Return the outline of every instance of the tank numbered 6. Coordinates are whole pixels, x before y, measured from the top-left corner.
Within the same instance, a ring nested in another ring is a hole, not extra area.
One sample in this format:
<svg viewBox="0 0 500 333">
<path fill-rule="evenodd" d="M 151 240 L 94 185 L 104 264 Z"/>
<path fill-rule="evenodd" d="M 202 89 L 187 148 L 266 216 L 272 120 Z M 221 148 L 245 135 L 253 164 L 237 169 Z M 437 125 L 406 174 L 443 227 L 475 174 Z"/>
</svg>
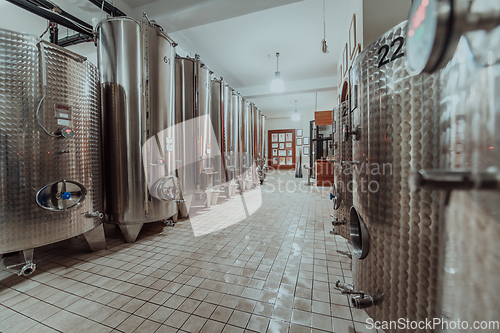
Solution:
<svg viewBox="0 0 500 333">
<path fill-rule="evenodd" d="M 390 45 L 384 45 L 378 50 L 378 54 L 384 53 L 378 65 L 379 69 L 380 68 L 395 60 L 404 56 L 404 52 L 400 52 L 403 46 L 405 41 L 404 37 L 396 37 L 398 38 L 394 39 Z M 387 58 L 387 56 L 391 48 L 393 48 L 398 42 L 398 46 L 396 50 L 390 59 L 389 61 Z"/>
</svg>

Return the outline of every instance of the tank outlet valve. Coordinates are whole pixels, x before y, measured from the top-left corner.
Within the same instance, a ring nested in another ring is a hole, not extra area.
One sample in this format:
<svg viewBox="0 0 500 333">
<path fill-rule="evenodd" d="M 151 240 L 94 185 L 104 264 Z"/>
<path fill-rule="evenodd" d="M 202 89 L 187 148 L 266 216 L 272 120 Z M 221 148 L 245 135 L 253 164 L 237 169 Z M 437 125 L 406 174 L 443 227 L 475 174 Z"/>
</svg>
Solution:
<svg viewBox="0 0 500 333">
<path fill-rule="evenodd" d="M 36 264 L 32 263 L 26 263 L 28 264 L 24 265 L 18 274 L 18 276 L 28 276 L 32 274 L 36 269 Z"/>
<path fill-rule="evenodd" d="M 491 190 L 500 189 L 500 174 L 496 168 L 490 168 L 482 172 L 474 172 L 467 170 L 426 170 L 412 171 L 410 178 L 410 186 L 413 191 L 419 191 L 420 189 L 437 190 Z"/>
<path fill-rule="evenodd" d="M 354 308 L 359 309 L 363 309 L 378 305 L 382 303 L 384 299 L 384 294 L 377 290 L 377 292 L 373 294 L 369 295 L 363 295 L 355 296 L 351 298 L 351 303 Z"/>
<path fill-rule="evenodd" d="M 67 200 L 71 199 L 72 196 L 71 193 L 67 192 L 62 192 L 61 197 L 63 200 Z"/>
<path fill-rule="evenodd" d="M 337 280 L 335 284 L 334 288 L 340 291 L 341 291 L 342 294 L 354 294 L 352 293 L 360 294 L 354 290 L 354 285 L 346 283 L 344 283 L 339 280 Z"/>
<path fill-rule="evenodd" d="M 345 220 L 341 220 L 335 219 L 337 220 L 332 221 L 332 225 L 335 226 L 346 225 L 347 223 L 347 221 Z"/>
<path fill-rule="evenodd" d="M 104 215 L 104 214 L 97 211 L 95 212 L 89 212 L 85 213 L 85 217 L 88 218 L 98 218 L 103 219 Z"/>
</svg>

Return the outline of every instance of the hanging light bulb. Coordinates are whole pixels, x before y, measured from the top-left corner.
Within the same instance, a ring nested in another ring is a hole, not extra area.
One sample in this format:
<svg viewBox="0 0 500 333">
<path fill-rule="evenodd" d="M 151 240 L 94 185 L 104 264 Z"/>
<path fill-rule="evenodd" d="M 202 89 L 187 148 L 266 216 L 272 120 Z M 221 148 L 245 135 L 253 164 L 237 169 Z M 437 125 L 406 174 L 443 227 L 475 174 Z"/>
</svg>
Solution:
<svg viewBox="0 0 500 333">
<path fill-rule="evenodd" d="M 292 117 L 292 121 L 300 121 L 300 115 L 298 114 L 297 107 L 297 100 L 295 100 L 295 108 L 294 113 Z"/>
<path fill-rule="evenodd" d="M 283 92 L 284 90 L 285 89 L 283 80 L 280 77 L 280 73 L 278 69 L 278 63 L 279 53 L 280 52 L 276 53 L 277 61 L 277 70 L 275 73 L 275 78 L 272 82 L 271 84 L 271 88 L 270 88 L 272 92 Z"/>
</svg>

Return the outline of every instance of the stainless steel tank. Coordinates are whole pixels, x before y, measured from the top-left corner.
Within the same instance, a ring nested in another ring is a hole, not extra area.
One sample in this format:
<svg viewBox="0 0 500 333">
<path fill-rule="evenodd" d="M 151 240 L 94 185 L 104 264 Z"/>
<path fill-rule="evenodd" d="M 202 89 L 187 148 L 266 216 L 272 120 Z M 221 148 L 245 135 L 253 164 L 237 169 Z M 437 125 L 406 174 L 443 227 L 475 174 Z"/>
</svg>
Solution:
<svg viewBox="0 0 500 333">
<path fill-rule="evenodd" d="M 240 128 L 240 134 L 241 146 L 240 153 L 242 154 L 241 169 L 242 174 L 244 174 L 244 179 L 246 182 L 251 181 L 250 177 L 251 173 L 246 171 L 250 170 L 253 164 L 252 139 L 252 106 L 249 101 L 243 98 L 242 101 L 242 106 Z"/>
<path fill-rule="evenodd" d="M 440 314 L 449 321 L 486 322 L 498 320 L 500 313 L 500 301 L 495 292 L 500 284 L 498 272 L 500 268 L 498 235 L 500 234 L 500 191 L 500 178 L 499 174 L 500 160 L 500 102 L 500 79 L 499 44 L 493 41 L 500 39 L 500 28 L 486 35 L 479 33 L 462 40 L 453 59 L 441 73 L 441 106 L 442 110 L 441 123 L 441 150 L 444 154 L 441 160 L 441 168 L 442 172 L 433 177 L 442 184 L 439 189 L 452 190 L 448 204 L 445 208 L 443 236 L 448 240 L 442 244 L 444 264 L 441 270 L 441 302 Z M 496 61 L 489 65 L 483 62 L 487 54 L 495 55 Z M 477 179 L 477 185 L 466 185 L 464 179 Z M 499 326 L 491 326 L 489 331 L 498 331 Z M 453 327 L 448 327 L 442 332 L 454 332 Z M 446 179 L 455 180 L 450 184 L 446 184 Z M 471 189 L 463 191 L 464 185 Z M 427 167 L 431 176 L 433 170 Z"/>
<path fill-rule="evenodd" d="M 438 318 L 443 320 L 439 327 L 441 332 L 499 332 L 500 302 L 497 293 L 500 283 L 498 272 L 500 268 L 499 250 L 500 216 L 500 104 L 498 100 L 500 95 L 500 8 L 496 1 L 432 1 L 426 7 L 428 15 L 422 17 L 420 7 L 426 5 L 416 0 L 410 12 L 408 46 L 408 65 L 417 72 L 440 73 L 441 83 L 439 91 L 441 112 L 440 122 L 441 162 L 438 169 L 433 165 L 422 166 L 414 175 L 414 185 L 421 190 L 434 190 L 445 198 L 441 225 L 442 241 L 440 245 L 441 259 Z M 428 29 L 435 24 L 439 29 Z M 461 22 L 454 25 L 448 22 Z M 435 57 L 436 53 L 444 56 Z"/>
<path fill-rule="evenodd" d="M 118 224 L 128 242 L 134 242 L 144 222 L 164 220 L 176 214 L 177 206 L 173 196 L 163 196 L 164 189 L 174 185 L 170 182 L 157 183 L 165 177 L 175 177 L 175 158 L 172 147 L 173 134 L 166 130 L 173 125 L 173 111 L 174 43 L 154 22 L 144 19 L 142 23 L 127 17 L 105 19 L 97 26 L 99 34 L 98 53 L 103 99 L 103 135 L 105 187 L 105 211 L 111 222 Z M 156 151 L 160 158 L 155 161 L 150 160 L 152 156 L 146 153 Z"/>
<path fill-rule="evenodd" d="M 376 321 L 390 321 L 405 318 L 414 321 L 424 321 L 436 317 L 439 225 L 439 198 L 437 194 L 426 190 L 411 192 L 409 182 L 411 168 L 439 166 L 439 75 L 428 75 L 410 76 L 405 67 L 406 21 L 390 30 L 363 50 L 353 65 L 353 91 L 358 92 L 353 98 L 352 125 L 343 129 L 353 144 L 352 172 L 354 181 L 353 206 L 350 212 L 350 226 L 353 251 L 353 276 L 355 289 L 364 292 L 365 296 L 356 296 L 351 299 L 353 307 L 366 308 L 367 313 Z M 411 332 L 420 331 L 415 329 L 399 330 L 389 330 L 385 332 Z"/>
<path fill-rule="evenodd" d="M 0 78 L 0 176 L 0 254 L 34 248 L 83 234 L 87 236 L 90 231 L 96 241 L 89 243 L 94 250 L 106 247 L 102 225 L 102 197 L 100 117 L 100 94 L 98 69 L 82 56 L 32 36 L 1 29 L 0 34 Z M 34 266 L 24 267 L 21 273 L 27 275 L 33 272 Z M 31 257 L 26 260 L 32 262 L 32 249 Z"/>
<path fill-rule="evenodd" d="M 267 169 L 265 149 L 265 117 L 262 113 L 259 108 L 257 113 L 258 121 L 256 135 L 258 138 L 257 147 L 258 145 L 256 156 L 257 170 L 257 174 L 259 178 L 260 184 L 264 184 L 263 183 L 266 177 Z"/>
<path fill-rule="evenodd" d="M 182 147 L 181 161 L 191 161 L 195 162 L 183 166 L 184 171 L 184 175 L 181 180 L 183 194 L 189 194 L 198 193 L 213 186 L 213 177 L 214 173 L 211 161 L 211 138 L 210 134 L 212 130 L 210 124 L 210 112 L 211 84 L 210 71 L 200 60 L 198 56 L 194 58 L 184 57 L 176 57 L 175 63 L 176 69 L 176 125 L 193 119 L 189 128 L 184 128 L 185 132 L 183 138 L 179 143 Z M 188 137 L 185 136 L 194 137 L 194 147 L 186 144 Z"/>
<path fill-rule="evenodd" d="M 334 182 L 331 197 L 333 203 L 334 215 L 334 219 L 333 223 L 336 234 L 340 235 L 350 240 L 349 218 L 351 209 L 353 202 L 353 185 L 352 168 L 356 166 L 352 164 L 352 140 L 347 132 L 350 127 L 350 113 L 348 109 L 349 105 L 348 100 L 336 106 L 333 110 L 334 118 L 334 123 L 332 127 L 336 130 L 333 135 L 334 157 Z"/>
<path fill-rule="evenodd" d="M 233 125 L 230 131 L 232 135 L 231 146 L 234 153 L 233 155 L 235 168 L 235 179 L 239 179 L 242 174 L 242 170 L 244 150 L 242 147 L 242 133 L 241 126 L 242 120 L 243 100 L 241 96 L 237 93 L 233 91 L 232 100 L 232 123 Z"/>
<path fill-rule="evenodd" d="M 214 178 L 214 185 L 219 186 L 227 182 L 226 166 L 228 149 L 226 146 L 225 135 L 227 120 L 226 122 L 227 115 L 224 114 L 224 105 L 228 101 L 224 98 L 228 96 L 224 93 L 225 89 L 225 84 L 222 78 L 212 80 L 211 95 L 211 109 L 210 107 L 211 120 L 217 142 L 221 155 L 213 157 L 213 163 L 215 175 Z"/>
</svg>

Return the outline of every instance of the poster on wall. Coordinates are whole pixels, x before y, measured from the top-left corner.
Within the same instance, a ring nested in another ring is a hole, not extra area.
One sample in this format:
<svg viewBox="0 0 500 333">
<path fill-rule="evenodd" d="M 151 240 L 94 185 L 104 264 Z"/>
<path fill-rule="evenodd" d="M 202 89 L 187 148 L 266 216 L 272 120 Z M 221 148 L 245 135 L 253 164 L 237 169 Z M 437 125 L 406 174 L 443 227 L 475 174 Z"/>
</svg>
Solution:
<svg viewBox="0 0 500 333">
<path fill-rule="evenodd" d="M 277 151 L 279 151 L 277 149 L 273 149 L 273 156 L 277 156 L 278 155 Z"/>
<path fill-rule="evenodd" d="M 309 137 L 304 137 L 303 144 L 305 145 L 309 145 Z"/>
<path fill-rule="evenodd" d="M 278 159 L 279 158 L 275 157 L 273 159 L 273 165 L 279 164 L 278 163 Z"/>
<path fill-rule="evenodd" d="M 303 133 L 303 130 L 301 129 L 297 129 L 296 132 L 296 136 L 298 137 L 302 137 Z"/>
<path fill-rule="evenodd" d="M 278 143 L 273 143 L 272 146 L 272 148 L 278 148 Z"/>
<path fill-rule="evenodd" d="M 354 58 L 356 54 L 357 45 L 356 36 L 356 16 L 354 13 L 353 15 L 350 26 L 349 33 L 349 49 L 350 59 L 354 59 Z"/>
<path fill-rule="evenodd" d="M 280 157 L 279 160 L 279 165 L 286 165 L 286 162 L 285 157 Z"/>
<path fill-rule="evenodd" d="M 285 144 L 284 143 L 280 143 L 279 145 L 279 149 L 284 149 L 285 148 Z"/>
<path fill-rule="evenodd" d="M 303 154 L 305 155 L 309 155 L 309 147 L 305 146 L 307 147 L 303 147 Z"/>
<path fill-rule="evenodd" d="M 292 143 L 291 142 L 287 142 L 286 144 L 286 148 L 292 148 Z"/>
<path fill-rule="evenodd" d="M 293 156 L 293 154 L 292 150 L 288 150 L 287 152 L 288 156 Z"/>
<path fill-rule="evenodd" d="M 272 136 L 272 142 L 277 142 L 278 140 L 278 135 L 277 133 L 273 133 Z"/>
<path fill-rule="evenodd" d="M 302 138 L 297 138 L 296 146 L 297 145 L 298 146 L 302 146 Z"/>
<path fill-rule="evenodd" d="M 286 156 L 286 150 L 280 150 L 279 152 L 279 156 Z"/>
<path fill-rule="evenodd" d="M 280 133 L 279 136 L 279 142 L 285 142 L 285 135 L 284 133 Z"/>
<path fill-rule="evenodd" d="M 292 133 L 286 133 L 286 141 L 288 142 L 292 141 Z"/>
<path fill-rule="evenodd" d="M 288 165 L 292 165 L 292 157 L 287 157 L 286 160 L 286 164 Z"/>
</svg>

